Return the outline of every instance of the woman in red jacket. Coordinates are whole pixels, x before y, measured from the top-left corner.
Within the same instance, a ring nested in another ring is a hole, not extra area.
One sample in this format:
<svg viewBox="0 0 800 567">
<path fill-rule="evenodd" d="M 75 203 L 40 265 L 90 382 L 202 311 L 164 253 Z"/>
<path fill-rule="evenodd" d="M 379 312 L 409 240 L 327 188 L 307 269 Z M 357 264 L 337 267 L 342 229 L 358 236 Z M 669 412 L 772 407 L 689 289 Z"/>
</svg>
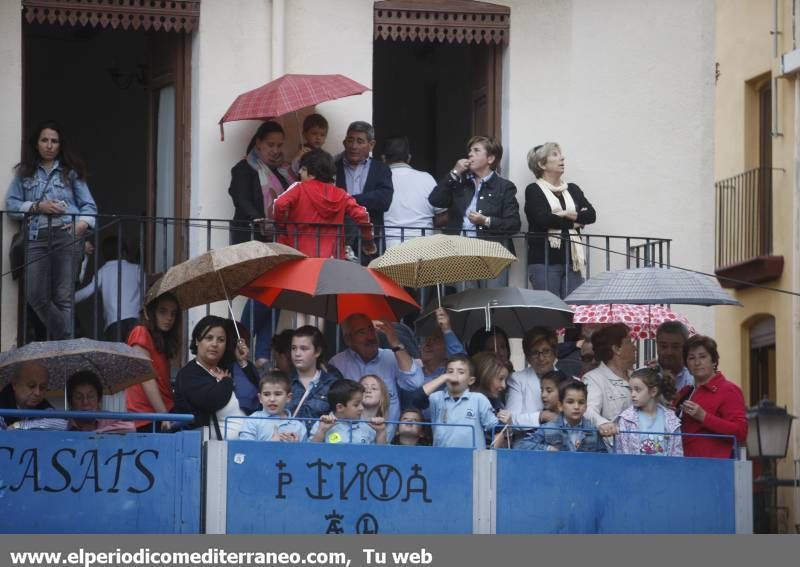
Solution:
<svg viewBox="0 0 800 567">
<path fill-rule="evenodd" d="M 746 441 L 748 425 L 744 400 L 741 390 L 737 385 L 727 380 L 721 372 L 717 370 L 719 356 L 716 343 L 712 338 L 696 334 L 688 340 L 684 347 L 684 358 L 686 366 L 695 379 L 695 386 L 687 386 L 680 391 L 677 397 L 678 414 L 681 418 L 683 434 L 708 434 L 733 436 L 740 444 Z M 691 457 L 733 458 L 733 443 L 730 438 L 685 436 L 683 440 L 684 456 Z"/>
<path fill-rule="evenodd" d="M 345 191 L 333 185 L 336 169 L 332 156 L 323 150 L 317 149 L 303 155 L 299 164 L 299 173 L 302 181 L 291 186 L 274 201 L 274 218 L 277 223 L 288 222 L 287 231 L 279 236 L 279 242 L 292 246 L 310 257 L 335 258 L 345 258 L 344 218 L 347 213 L 361 228 L 363 253 L 369 255 L 377 253 L 368 211 Z"/>
</svg>

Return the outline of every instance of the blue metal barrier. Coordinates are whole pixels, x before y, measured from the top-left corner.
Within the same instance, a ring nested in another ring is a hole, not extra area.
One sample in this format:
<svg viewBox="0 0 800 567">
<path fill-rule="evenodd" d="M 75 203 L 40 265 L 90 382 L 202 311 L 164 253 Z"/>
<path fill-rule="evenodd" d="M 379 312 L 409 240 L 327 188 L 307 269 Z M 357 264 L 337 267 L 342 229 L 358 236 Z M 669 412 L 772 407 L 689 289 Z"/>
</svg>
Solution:
<svg viewBox="0 0 800 567">
<path fill-rule="evenodd" d="M 189 431 L 173 434 L 102 434 L 72 431 L 0 431 L 0 533 L 200 533 L 201 458 L 201 436 L 199 431 Z M 40 411 L 34 417 L 87 417 L 115 418 L 126 414 Z M 2 410 L 5 415 L 17 414 L 17 410 Z M 129 414 L 136 420 L 141 414 Z"/>
<path fill-rule="evenodd" d="M 651 458 L 639 456 L 586 453 L 501 450 L 496 452 L 497 466 L 496 501 L 496 534 L 527 533 L 734 533 L 736 528 L 734 474 L 735 460 L 690 458 Z"/>
<path fill-rule="evenodd" d="M 473 525 L 473 449 L 432 450 L 428 447 L 382 446 L 344 444 L 272 443 L 245 441 L 227 441 L 227 464 L 226 533 L 320 533 L 343 534 L 370 533 L 471 533 Z"/>
<path fill-rule="evenodd" d="M 276 421 L 293 421 L 308 422 L 312 424 L 320 421 L 319 418 L 279 417 L 252 416 L 229 416 L 224 419 L 223 438 L 226 440 L 238 440 L 228 436 L 229 423 L 234 422 L 245 422 L 249 420 Z M 439 423 L 433 424 L 429 422 L 401 421 L 390 420 L 386 419 L 384 423 L 387 427 L 387 431 L 390 430 L 389 426 L 399 426 L 400 424 L 425 426 L 433 428 L 435 427 L 456 428 L 467 428 L 474 432 L 473 426 L 466 424 L 443 424 Z M 365 419 L 359 420 L 337 419 L 336 423 L 344 423 L 348 424 L 359 423 L 365 423 L 369 425 L 370 421 Z M 350 438 L 346 440 L 342 440 L 341 443 L 352 443 L 352 428 L 349 432 Z M 477 449 L 475 436 L 473 433 L 471 449 Z M 387 438 L 387 444 L 392 444 L 392 438 Z M 306 442 L 312 442 L 310 433 Z"/>
</svg>

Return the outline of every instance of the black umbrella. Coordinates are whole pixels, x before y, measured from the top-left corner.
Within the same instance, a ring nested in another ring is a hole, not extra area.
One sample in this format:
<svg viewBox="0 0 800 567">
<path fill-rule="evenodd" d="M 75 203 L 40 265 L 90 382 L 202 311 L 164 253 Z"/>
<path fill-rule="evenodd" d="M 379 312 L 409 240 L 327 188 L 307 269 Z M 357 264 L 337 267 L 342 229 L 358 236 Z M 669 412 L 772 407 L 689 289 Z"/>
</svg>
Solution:
<svg viewBox="0 0 800 567">
<path fill-rule="evenodd" d="M 550 292 L 511 287 L 473 289 L 446 296 L 442 301 L 442 307 L 450 312 L 451 327 L 458 336 L 464 338 L 471 336 L 477 329 L 488 328 L 493 325 L 502 328 L 511 338 L 521 338 L 530 327 L 541 326 L 553 329 L 570 326 L 572 322 L 573 312 L 565 302 Z M 416 322 L 417 333 L 422 336 L 431 335 L 437 328 L 435 312 L 438 307 L 438 300 L 431 301 Z"/>
</svg>

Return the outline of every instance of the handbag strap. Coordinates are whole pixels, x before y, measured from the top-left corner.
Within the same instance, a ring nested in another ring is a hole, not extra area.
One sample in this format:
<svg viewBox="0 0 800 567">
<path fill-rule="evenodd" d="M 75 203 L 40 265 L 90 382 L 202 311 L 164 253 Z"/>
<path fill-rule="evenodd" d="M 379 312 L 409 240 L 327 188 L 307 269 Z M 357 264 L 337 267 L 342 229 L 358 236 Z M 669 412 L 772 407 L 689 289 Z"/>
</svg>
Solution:
<svg viewBox="0 0 800 567">
<path fill-rule="evenodd" d="M 212 412 L 212 419 L 214 427 L 217 437 L 218 440 L 223 440 L 223 437 L 220 428 L 217 416 L 215 411 L 213 414 Z"/>
</svg>

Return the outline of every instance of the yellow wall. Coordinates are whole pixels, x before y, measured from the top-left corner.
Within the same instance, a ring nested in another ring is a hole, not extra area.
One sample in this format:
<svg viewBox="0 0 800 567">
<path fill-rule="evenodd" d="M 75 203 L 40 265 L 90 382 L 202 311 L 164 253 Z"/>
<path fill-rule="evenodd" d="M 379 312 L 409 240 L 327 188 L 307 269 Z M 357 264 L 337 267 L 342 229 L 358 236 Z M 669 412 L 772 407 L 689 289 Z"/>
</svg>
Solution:
<svg viewBox="0 0 800 567">
<path fill-rule="evenodd" d="M 715 131 L 715 180 L 721 180 L 757 166 L 757 143 L 753 142 L 752 132 L 755 125 L 748 98 L 748 82 L 766 74 L 777 76 L 780 72 L 780 54 L 793 50 L 791 0 L 778 0 L 779 12 L 778 58 L 773 56 L 773 37 L 770 33 L 773 23 L 772 1 L 763 0 L 718 0 L 716 45 L 720 76 L 716 88 Z M 721 359 L 721 368 L 730 379 L 742 385 L 746 401 L 749 397 L 749 333 L 747 327 L 760 314 L 774 315 L 776 336 L 776 404 L 787 407 L 793 415 L 800 415 L 794 383 L 797 372 L 797 301 L 790 295 L 759 289 L 747 289 L 735 293 L 744 308 L 716 307 L 716 327 Z M 795 258 L 797 245 L 795 237 L 795 143 L 795 77 L 777 79 L 777 103 L 778 129 L 783 135 L 772 138 L 773 181 L 773 254 L 784 256 L 784 269 L 781 278 L 764 285 L 789 290 L 797 289 Z M 781 463 L 780 477 L 788 477 L 792 474 L 791 461 L 798 452 L 798 435 L 796 426 L 787 459 Z M 791 491 L 779 489 L 780 505 L 791 506 Z M 788 525 L 790 529 L 797 520 L 790 518 Z"/>
</svg>

